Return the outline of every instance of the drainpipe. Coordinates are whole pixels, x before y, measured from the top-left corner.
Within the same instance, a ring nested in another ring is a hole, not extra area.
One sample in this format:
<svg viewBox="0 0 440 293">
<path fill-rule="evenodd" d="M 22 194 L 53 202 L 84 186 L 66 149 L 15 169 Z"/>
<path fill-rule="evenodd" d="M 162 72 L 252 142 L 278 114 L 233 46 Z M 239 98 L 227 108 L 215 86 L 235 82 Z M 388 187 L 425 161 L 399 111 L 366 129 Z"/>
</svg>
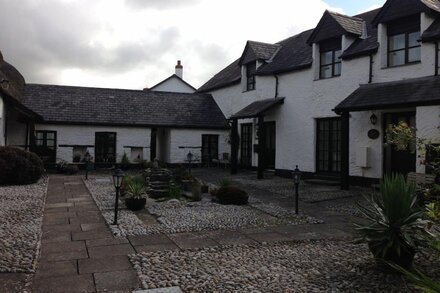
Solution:
<svg viewBox="0 0 440 293">
<path fill-rule="evenodd" d="M 373 73 L 373 56 L 374 55 L 370 54 L 369 71 L 369 79 L 368 83 L 372 83 Z"/>
<path fill-rule="evenodd" d="M 439 65 L 440 67 L 439 60 L 439 53 L 440 55 L 439 48 L 439 42 L 436 42 L 435 45 L 435 76 L 438 76 L 439 74 Z"/>
<path fill-rule="evenodd" d="M 276 81 L 275 84 L 275 98 L 279 97 L 278 96 L 278 89 L 279 81 L 278 76 L 276 73 L 274 76 Z"/>
</svg>

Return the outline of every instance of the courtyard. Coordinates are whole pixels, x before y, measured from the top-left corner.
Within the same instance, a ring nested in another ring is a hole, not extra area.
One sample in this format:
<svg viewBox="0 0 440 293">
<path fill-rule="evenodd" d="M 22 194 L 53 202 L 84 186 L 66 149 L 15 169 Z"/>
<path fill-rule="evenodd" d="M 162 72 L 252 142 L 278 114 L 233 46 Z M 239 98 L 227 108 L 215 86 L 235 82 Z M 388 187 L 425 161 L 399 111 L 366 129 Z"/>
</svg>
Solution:
<svg viewBox="0 0 440 293">
<path fill-rule="evenodd" d="M 113 225 L 115 193 L 110 173 L 92 173 L 87 181 L 82 176 L 51 175 L 32 185 L 17 187 L 1 187 L 3 206 L 9 209 L 1 213 L 2 221 L 6 223 L 6 218 L 14 219 L 0 231 L 4 252 L 0 257 L 2 292 L 127 292 L 167 288 L 176 292 L 402 292 L 414 290 L 402 276 L 379 270 L 366 245 L 353 243 L 353 221 L 357 221 L 356 203 L 364 200 L 362 195 L 371 193 L 373 189 L 353 187 L 350 191 L 342 191 L 336 186 L 311 185 L 301 181 L 299 189 L 299 215 L 295 215 L 294 185 L 292 180 L 267 174 L 264 180 L 256 180 L 256 173 L 248 171 L 231 177 L 231 183 L 249 192 L 248 205 L 222 205 L 212 201 L 210 194 L 203 194 L 200 201 L 181 199 L 164 201 L 149 198 L 145 210 L 133 212 L 126 208 L 122 199 L 120 203 L 118 225 Z M 415 260 L 417 267 L 434 276 L 440 276 L 438 259 L 429 249 L 422 249 Z M 212 187 L 228 175 L 227 170 L 216 168 L 201 168 L 191 170 L 194 176 Z"/>
</svg>

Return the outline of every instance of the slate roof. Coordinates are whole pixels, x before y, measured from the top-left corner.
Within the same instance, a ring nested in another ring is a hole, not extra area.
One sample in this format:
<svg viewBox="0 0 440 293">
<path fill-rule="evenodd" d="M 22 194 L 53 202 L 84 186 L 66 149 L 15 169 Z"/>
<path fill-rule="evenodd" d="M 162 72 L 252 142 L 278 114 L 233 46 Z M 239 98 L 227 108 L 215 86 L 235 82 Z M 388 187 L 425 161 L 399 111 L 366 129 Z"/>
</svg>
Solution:
<svg viewBox="0 0 440 293">
<path fill-rule="evenodd" d="M 341 26 L 346 32 L 358 35 L 362 35 L 362 27 L 363 19 L 362 19 L 358 17 L 352 17 L 329 11 L 329 13 Z"/>
<path fill-rule="evenodd" d="M 252 41 L 247 41 L 247 43 L 245 49 L 241 58 L 240 59 L 240 64 L 244 64 L 248 62 L 248 61 L 261 60 L 265 60 L 265 61 L 269 60 L 274 57 L 274 56 L 277 52 L 279 50 L 280 46 L 279 44 L 272 44 L 260 42 Z"/>
<path fill-rule="evenodd" d="M 387 0 L 381 10 L 372 22 L 375 27 L 380 23 L 384 23 L 398 19 L 407 16 L 413 15 L 417 13 L 424 12 L 430 12 L 434 11 L 436 12 L 440 12 L 440 0 Z"/>
<path fill-rule="evenodd" d="M 311 66 L 313 61 L 312 56 L 312 47 L 306 43 L 313 31 L 313 29 L 295 35 L 275 44 L 282 46 L 271 61 L 259 67 L 256 73 L 258 75 L 268 75 L 279 74 L 307 68 Z M 371 22 L 376 16 L 381 9 L 377 9 L 351 17 L 341 15 L 333 13 L 338 18 L 338 22 L 342 23 L 349 30 L 358 34 L 362 34 L 362 25 L 359 30 L 360 19 L 365 20 L 367 25 L 368 38 L 364 39 L 358 39 L 346 50 L 342 57 L 347 59 L 365 55 L 376 52 L 378 48 L 377 35 L 377 28 L 371 25 Z M 240 59 L 238 59 L 219 72 L 198 89 L 199 92 L 207 92 L 239 83 L 241 79 Z M 350 27 L 354 20 L 356 25 Z"/>
<path fill-rule="evenodd" d="M 276 105 L 278 105 L 284 103 L 284 98 L 269 98 L 271 99 L 267 99 L 256 101 L 250 104 L 235 114 L 230 117 L 239 119 L 250 118 L 256 117 L 263 113 L 267 111 Z"/>
<path fill-rule="evenodd" d="M 440 1 L 436 0 L 421 0 L 421 2 L 431 9 L 436 10 L 434 11 L 440 12 Z"/>
<path fill-rule="evenodd" d="M 428 29 L 423 33 L 421 37 L 422 41 L 427 42 L 438 40 L 440 39 L 440 18 L 438 18 L 438 19 L 434 21 Z"/>
<path fill-rule="evenodd" d="M 194 90 L 195 91 L 197 90 L 190 84 L 181 78 L 177 75 L 176 74 L 172 74 L 172 75 L 160 82 L 153 86 L 154 87 L 149 88 L 149 90 L 153 90 L 160 85 L 161 85 L 169 80 L 173 78 L 176 78 L 183 83 Z"/>
<path fill-rule="evenodd" d="M 360 111 L 393 108 L 400 108 L 427 105 L 440 105 L 440 77 L 436 76 L 428 76 L 430 77 L 417 78 L 391 82 L 362 85 L 343 101 L 334 108 L 337 113 L 343 112 Z"/>
<path fill-rule="evenodd" d="M 364 39 L 357 39 L 350 47 L 346 49 L 341 57 L 344 59 L 350 59 L 359 56 L 371 53 L 375 53 L 379 48 L 379 44 L 377 38 L 377 27 L 373 26 L 372 23 L 373 20 L 379 12 L 380 8 L 361 14 L 356 16 L 364 20 L 366 25 L 367 31 L 367 37 Z"/>
<path fill-rule="evenodd" d="M 221 129 L 229 128 L 225 117 L 211 95 L 205 94 L 190 94 L 163 92 L 115 89 L 32 84 L 26 84 L 23 104 L 43 117 L 45 123 L 89 125 L 138 126 L 158 126 L 178 128 Z"/>
</svg>

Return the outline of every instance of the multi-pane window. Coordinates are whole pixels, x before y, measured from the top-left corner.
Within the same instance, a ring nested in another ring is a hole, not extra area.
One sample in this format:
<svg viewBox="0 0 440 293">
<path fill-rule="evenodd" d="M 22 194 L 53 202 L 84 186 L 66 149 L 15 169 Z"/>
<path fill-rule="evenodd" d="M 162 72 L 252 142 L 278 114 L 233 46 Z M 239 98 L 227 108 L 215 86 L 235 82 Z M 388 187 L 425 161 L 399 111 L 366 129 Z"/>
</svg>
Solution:
<svg viewBox="0 0 440 293">
<path fill-rule="evenodd" d="M 320 49 L 320 73 L 319 75 L 320 79 L 323 79 L 340 76 L 341 74 L 341 57 L 340 59 L 342 53 L 341 48 L 341 41 L 338 37 L 337 39 L 332 39 L 319 43 Z"/>
<path fill-rule="evenodd" d="M 95 162 L 100 163 L 116 163 L 116 133 L 110 132 L 95 132 Z"/>
<path fill-rule="evenodd" d="M 337 173 L 341 171 L 341 122 L 340 118 L 326 118 L 322 119 L 317 119 L 317 148 L 316 150 L 317 154 L 317 172 L 322 173 Z"/>
<path fill-rule="evenodd" d="M 56 160 L 56 156 L 57 140 L 56 131 L 35 131 L 35 147 L 34 152 L 46 163 L 54 163 Z"/>
<path fill-rule="evenodd" d="M 246 65 L 246 89 L 247 91 L 254 90 L 255 88 L 255 78 L 256 66 L 256 62 L 252 62 Z"/>
<path fill-rule="evenodd" d="M 421 60 L 421 45 L 419 41 L 420 37 L 420 31 L 416 32 L 399 34 L 397 35 L 389 36 L 388 55 L 388 66 L 395 66 L 418 62 Z"/>
<path fill-rule="evenodd" d="M 416 15 L 411 17 L 392 22 L 387 25 L 388 39 L 388 66 L 390 67 L 414 63 L 421 61 L 420 24 L 420 15 Z"/>
<path fill-rule="evenodd" d="M 219 139 L 218 141 L 219 135 L 203 134 L 202 137 L 202 163 L 211 163 L 213 159 L 218 159 L 218 151 Z"/>
</svg>

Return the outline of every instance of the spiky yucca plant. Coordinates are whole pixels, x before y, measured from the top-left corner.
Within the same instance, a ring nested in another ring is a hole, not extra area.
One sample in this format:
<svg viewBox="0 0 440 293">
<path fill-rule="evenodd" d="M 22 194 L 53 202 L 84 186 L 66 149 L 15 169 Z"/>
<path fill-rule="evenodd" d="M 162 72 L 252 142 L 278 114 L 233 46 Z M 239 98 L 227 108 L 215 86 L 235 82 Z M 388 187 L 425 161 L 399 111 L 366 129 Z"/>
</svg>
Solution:
<svg viewBox="0 0 440 293">
<path fill-rule="evenodd" d="M 427 227 L 428 222 L 422 219 L 424 211 L 417 203 L 417 197 L 414 184 L 407 184 L 403 175 L 397 174 L 385 177 L 381 186 L 380 193 L 375 193 L 370 198 L 366 198 L 367 202 L 367 206 L 359 206 L 360 212 L 367 221 L 367 224 L 356 224 L 356 230 L 359 235 L 358 242 L 367 242 L 372 253 L 377 260 L 395 263 L 405 268 L 411 267 L 419 236 L 428 234 Z"/>
</svg>

